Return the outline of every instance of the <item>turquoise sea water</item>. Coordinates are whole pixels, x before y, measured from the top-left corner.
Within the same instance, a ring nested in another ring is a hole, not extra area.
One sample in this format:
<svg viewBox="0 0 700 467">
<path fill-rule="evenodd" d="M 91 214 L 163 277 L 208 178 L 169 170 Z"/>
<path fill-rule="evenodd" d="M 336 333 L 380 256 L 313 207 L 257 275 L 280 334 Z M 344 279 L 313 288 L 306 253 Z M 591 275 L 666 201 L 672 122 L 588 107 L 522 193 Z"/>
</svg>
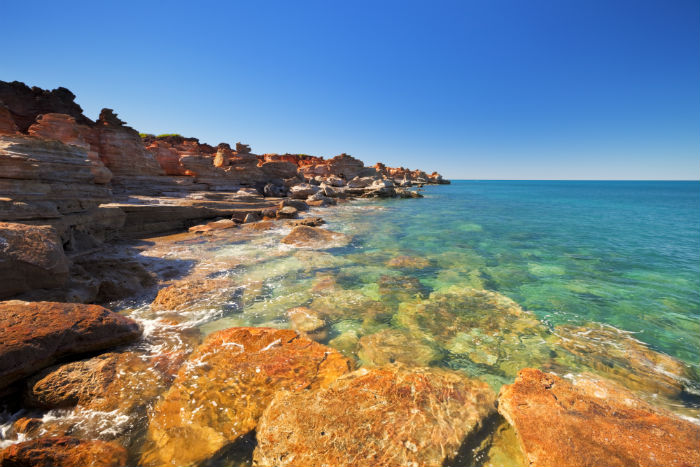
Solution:
<svg viewBox="0 0 700 467">
<path fill-rule="evenodd" d="M 484 288 L 502 293 L 536 314 L 538 318 L 552 324 L 598 322 L 634 332 L 637 339 L 697 367 L 700 360 L 700 182 L 456 181 L 451 185 L 426 188 L 425 199 L 412 202 L 397 200 L 384 201 L 385 210 L 368 218 L 364 212 L 340 213 L 338 221 L 343 224 L 370 222 L 372 227 L 354 239 L 364 252 L 398 252 L 439 259 L 462 272 L 477 273 Z M 440 274 L 431 269 L 415 273 L 427 285 L 440 285 Z M 444 274 L 443 282 L 449 282 L 450 274 Z"/>
</svg>

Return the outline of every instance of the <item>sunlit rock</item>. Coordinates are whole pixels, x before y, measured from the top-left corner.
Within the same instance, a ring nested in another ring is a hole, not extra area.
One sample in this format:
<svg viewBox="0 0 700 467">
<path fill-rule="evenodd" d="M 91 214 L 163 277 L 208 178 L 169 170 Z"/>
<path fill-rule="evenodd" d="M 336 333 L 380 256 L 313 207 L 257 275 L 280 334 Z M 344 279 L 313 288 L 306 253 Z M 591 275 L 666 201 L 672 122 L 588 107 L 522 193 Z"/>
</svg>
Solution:
<svg viewBox="0 0 700 467">
<path fill-rule="evenodd" d="M 321 249 L 345 246 L 349 243 L 350 238 L 342 233 L 330 231 L 325 229 L 315 227 L 303 226 L 297 226 L 287 236 L 282 239 L 282 243 L 289 244 L 298 247 L 313 249 Z"/>
<path fill-rule="evenodd" d="M 503 387 L 499 395 L 499 412 L 515 427 L 517 435 L 530 466 L 563 466 L 602 465 L 659 467 L 700 465 L 700 426 L 653 407 L 615 383 L 587 376 L 576 377 L 573 382 L 528 367 L 520 372 L 514 384 Z"/>
<path fill-rule="evenodd" d="M 225 278 L 185 280 L 178 281 L 160 290 L 150 307 L 155 310 L 182 310 L 205 307 L 210 307 L 214 304 L 218 304 L 227 303 L 234 307 L 238 300 L 236 294 L 238 288 L 230 278 Z"/>
<path fill-rule="evenodd" d="M 82 440 L 70 437 L 51 437 L 35 439 L 10 446 L 0 452 L 0 465 L 10 467 L 53 467 L 57 466 L 66 467 L 122 467 L 127 465 L 127 451 L 122 447 L 112 442 Z"/>
<path fill-rule="evenodd" d="M 180 466 L 194 465 L 210 457 L 220 449 L 254 429 L 260 416 L 275 393 L 281 390 L 298 391 L 324 387 L 350 369 L 350 362 L 336 351 L 300 336 L 296 331 L 265 328 L 232 328 L 211 334 L 182 367 L 172 386 L 156 405 L 151 416 L 141 463 L 147 466 L 175 465 Z"/>
<path fill-rule="evenodd" d="M 33 302 L 8 301 L 0 303 L 0 323 L 2 323 L 2 340 L 0 340 L 0 390 L 5 387 L 50 365 L 62 358 L 78 354 L 102 350 L 136 340 L 141 335 L 142 330 L 138 323 L 133 320 L 110 311 L 100 306 L 49 302 Z"/>
<path fill-rule="evenodd" d="M 401 366 L 391 366 L 372 370 L 361 369 L 338 379 L 327 388 L 301 392 L 279 392 L 264 413 L 257 429 L 258 444 L 254 453 L 254 463 L 258 466 L 311 466 L 344 465 L 381 467 L 412 466 L 437 466 L 454 457 L 467 436 L 479 428 L 484 418 L 495 411 L 495 395 L 485 383 L 467 378 L 458 373 L 438 369 L 420 368 L 409 369 Z"/>
</svg>

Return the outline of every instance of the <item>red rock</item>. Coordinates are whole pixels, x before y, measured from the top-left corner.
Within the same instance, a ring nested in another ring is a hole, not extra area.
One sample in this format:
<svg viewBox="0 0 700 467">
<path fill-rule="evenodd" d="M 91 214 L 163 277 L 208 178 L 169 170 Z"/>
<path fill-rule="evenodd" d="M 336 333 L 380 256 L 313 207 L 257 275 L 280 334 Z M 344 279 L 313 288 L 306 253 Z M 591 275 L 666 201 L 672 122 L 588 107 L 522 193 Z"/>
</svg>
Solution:
<svg viewBox="0 0 700 467">
<path fill-rule="evenodd" d="M 318 249 L 346 246 L 350 241 L 349 237 L 344 234 L 320 228 L 302 225 L 295 227 L 287 236 L 282 239 L 282 243 L 288 244 L 299 247 Z"/>
<path fill-rule="evenodd" d="M 548 466 L 603 466 L 673 467 L 700 465 L 700 426 L 653 407 L 635 396 L 630 392 L 612 382 L 587 376 L 580 376 L 572 383 L 554 375 L 528 368 L 520 371 L 514 384 L 502 387 L 499 396 L 499 412 L 514 426 L 523 451 L 531 467 Z"/>
<path fill-rule="evenodd" d="M 15 123 L 9 110 L 5 105 L 0 102 L 0 134 L 17 134 L 19 131 Z"/>
<path fill-rule="evenodd" d="M 114 443 L 95 440 L 88 441 L 70 437 L 57 437 L 55 438 L 41 438 L 12 445 L 0 452 L 0 467 L 123 467 L 127 465 L 127 451 L 122 447 Z"/>
<path fill-rule="evenodd" d="M 147 466 L 176 465 L 195 465 L 210 457 L 224 446 L 255 429 L 260 416 L 275 393 L 281 390 L 298 391 L 326 386 L 350 369 L 350 362 L 335 350 L 300 336 L 296 331 L 265 328 L 231 328 L 211 334 L 182 367 L 171 387 L 154 408 L 151 417 L 141 464 Z"/>
<path fill-rule="evenodd" d="M 495 411 L 495 394 L 485 383 L 467 378 L 456 372 L 427 368 L 406 369 L 400 365 L 371 370 L 361 369 L 338 379 L 326 388 L 297 392 L 279 392 L 265 411 L 256 431 L 258 443 L 254 453 L 254 464 L 260 467 L 273 466 L 350 466 L 357 467 L 438 466 L 455 457 L 466 437 L 479 429 L 483 420 Z"/>
<path fill-rule="evenodd" d="M 116 175 L 136 175 L 140 176 L 157 175 L 164 175 L 164 171 L 153 156 L 144 147 L 138 132 L 123 123 L 110 108 L 101 110 L 100 116 L 96 124 L 99 132 L 100 144 L 100 160 Z"/>
<path fill-rule="evenodd" d="M 146 403 L 155 398 L 164 387 L 161 374 L 152 370 L 139 354 L 131 352 L 107 353 L 88 359 L 51 367 L 29 378 L 25 400 L 32 406 L 50 409 L 78 405 L 82 408 L 107 412 L 117 410 L 127 413 L 139 408 L 143 409 Z"/>
<path fill-rule="evenodd" d="M 141 329 L 137 322 L 112 312 L 101 306 L 50 302 L 33 302 L 7 301 L 0 303 L 0 320 L 3 324 L 3 338 L 0 342 L 0 389 L 1 389 L 54 363 L 59 359 L 73 355 L 102 350 L 133 341 L 141 335 Z"/>
<path fill-rule="evenodd" d="M 4 298 L 36 288 L 50 288 L 59 287 L 65 284 L 69 276 L 69 265 L 56 230 L 49 226 L 38 226 L 10 223 L 0 223 L 0 298 Z"/>
<path fill-rule="evenodd" d="M 66 144 L 80 147 L 86 150 L 88 159 L 92 165 L 91 170 L 94 177 L 94 182 L 100 184 L 105 184 L 111 182 L 112 174 L 99 159 L 99 149 L 98 136 L 94 134 L 94 130 L 84 125 L 78 125 L 74 117 L 64 114 L 51 113 L 49 114 L 40 115 L 37 120 L 27 131 L 30 135 L 44 139 L 52 139 L 60 141 Z"/>
</svg>

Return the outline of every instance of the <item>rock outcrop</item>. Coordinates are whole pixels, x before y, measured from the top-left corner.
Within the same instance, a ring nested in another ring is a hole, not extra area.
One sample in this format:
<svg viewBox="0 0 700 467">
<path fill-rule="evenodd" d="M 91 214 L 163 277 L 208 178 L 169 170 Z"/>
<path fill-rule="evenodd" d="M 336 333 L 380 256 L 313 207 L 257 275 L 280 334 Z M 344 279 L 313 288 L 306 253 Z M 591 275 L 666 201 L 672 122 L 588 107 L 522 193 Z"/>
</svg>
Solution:
<svg viewBox="0 0 700 467">
<path fill-rule="evenodd" d="M 293 392 L 324 387 L 351 369 L 351 363 L 335 350 L 300 336 L 296 331 L 265 328 L 232 328 L 211 334 L 182 367 L 172 385 L 155 407 L 151 417 L 141 463 L 146 466 L 174 465 L 183 466 L 195 465 L 207 459 L 223 447 L 255 429 L 259 418 L 276 392 L 286 389 Z"/>
<path fill-rule="evenodd" d="M 32 374 L 68 356 L 97 351 L 134 341 L 141 335 L 141 329 L 138 323 L 128 318 L 112 312 L 100 306 L 49 302 L 24 302 L 16 301 L 0 302 L 0 320 L 3 324 L 3 338 L 0 342 L 0 390 L 23 378 Z"/>
<path fill-rule="evenodd" d="M 50 288 L 59 287 L 65 284 L 69 276 L 69 264 L 64 252 L 62 244 L 54 228 L 47 226 L 34 226 L 21 224 L 0 222 L 0 299 L 6 298 L 19 293 L 39 288 Z"/>
<path fill-rule="evenodd" d="M 513 426 L 530 466 L 597 466 L 674 467 L 700 465 L 700 426 L 653 407 L 614 383 L 590 376 L 578 376 L 571 382 L 554 375 L 528 368 L 520 371 L 514 384 L 505 386 L 500 390 L 498 410 Z"/>
<path fill-rule="evenodd" d="M 327 388 L 298 392 L 279 392 L 264 412 L 256 432 L 258 443 L 254 453 L 254 463 L 258 466 L 354 466 L 359 467 L 438 466 L 455 457 L 465 438 L 479 429 L 484 419 L 495 411 L 495 395 L 485 383 L 467 378 L 458 373 L 438 369 L 422 368 L 408 369 L 398 365 L 372 370 L 361 369 L 338 379 Z"/>
</svg>

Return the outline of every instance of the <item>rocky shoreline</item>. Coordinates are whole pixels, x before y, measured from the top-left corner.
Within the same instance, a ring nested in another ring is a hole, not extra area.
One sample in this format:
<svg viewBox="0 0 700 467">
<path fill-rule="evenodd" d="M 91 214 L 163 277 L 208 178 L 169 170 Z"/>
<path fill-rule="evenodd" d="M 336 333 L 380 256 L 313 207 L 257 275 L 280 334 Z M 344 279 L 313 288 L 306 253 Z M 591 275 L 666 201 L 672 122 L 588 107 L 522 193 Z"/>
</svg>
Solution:
<svg viewBox="0 0 700 467">
<path fill-rule="evenodd" d="M 419 198 L 421 185 L 449 183 L 438 174 L 377 165 L 369 167 L 345 153 L 330 159 L 298 154 L 253 154 L 245 144 L 211 146 L 179 135 L 141 135 L 126 125 L 106 108 L 95 123 L 86 117 L 67 89 L 48 91 L 0 81 L 0 301 L 0 393 L 8 415 L 0 433 L 0 466 L 250 465 L 265 466 L 377 466 L 498 465 L 498 458 L 520 465 L 541 465 L 700 466 L 700 426 L 633 393 L 629 387 L 651 390 L 661 401 L 684 394 L 688 370 L 682 363 L 612 329 L 559 327 L 553 332 L 507 297 L 485 290 L 457 287 L 426 293 L 418 281 L 406 276 L 383 276 L 378 283 L 379 300 L 371 300 L 339 285 L 325 266 L 334 259 L 320 250 L 345 248 L 353 241 L 349 235 L 324 228 L 318 209 L 360 198 Z M 264 282 L 253 278 L 243 286 L 222 272 L 240 265 L 223 257 L 204 265 L 183 254 L 138 254 L 165 245 L 205 245 L 262 239 L 272 230 L 285 229 L 277 244 L 294 250 L 297 261 L 312 264 L 314 299 L 285 305 L 290 329 L 234 325 L 203 336 L 193 324 L 213 303 L 225 303 L 234 314 L 264 296 Z M 513 383 L 496 388 L 464 372 L 430 366 L 447 353 L 463 356 L 476 364 L 496 369 Z M 562 357 L 551 350 L 555 344 L 571 359 L 585 360 L 602 351 L 610 365 L 593 374 L 563 375 Z M 116 313 L 101 305 L 148 296 L 147 317 Z M 363 309 L 366 335 L 349 330 L 329 340 L 329 323 L 340 323 Z M 385 266 L 401 271 L 431 268 L 429 259 L 396 255 Z M 386 318 L 400 324 L 400 329 L 384 329 L 376 324 Z M 396 313 L 388 309 L 388 302 L 399 304 Z"/>
</svg>

